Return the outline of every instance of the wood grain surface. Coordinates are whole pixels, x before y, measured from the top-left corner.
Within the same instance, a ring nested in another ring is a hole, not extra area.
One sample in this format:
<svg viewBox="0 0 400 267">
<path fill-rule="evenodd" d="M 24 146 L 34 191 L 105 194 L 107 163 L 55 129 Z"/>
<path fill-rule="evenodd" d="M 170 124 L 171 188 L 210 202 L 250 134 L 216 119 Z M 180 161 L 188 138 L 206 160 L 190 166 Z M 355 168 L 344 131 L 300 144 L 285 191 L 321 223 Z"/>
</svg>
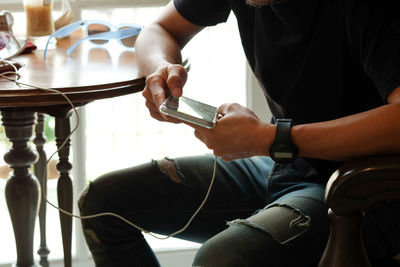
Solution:
<svg viewBox="0 0 400 267">
<path fill-rule="evenodd" d="M 144 87 L 144 78 L 138 76 L 135 55 L 133 50 L 124 50 L 122 46 L 115 41 L 102 46 L 96 46 L 87 41 L 82 43 L 70 56 L 66 56 L 66 50 L 82 36 L 81 32 L 76 32 L 72 36 L 58 40 L 55 48 L 49 50 L 45 60 L 41 49 L 36 50 L 32 53 L 18 56 L 12 59 L 24 65 L 18 70 L 21 75 L 19 82 L 42 87 L 55 89 L 64 92 L 74 103 L 86 103 L 94 100 L 119 96 L 141 91 Z M 11 107 L 31 107 L 68 104 L 64 97 L 57 93 L 32 88 L 2 79 L 0 79 L 0 108 Z"/>
</svg>

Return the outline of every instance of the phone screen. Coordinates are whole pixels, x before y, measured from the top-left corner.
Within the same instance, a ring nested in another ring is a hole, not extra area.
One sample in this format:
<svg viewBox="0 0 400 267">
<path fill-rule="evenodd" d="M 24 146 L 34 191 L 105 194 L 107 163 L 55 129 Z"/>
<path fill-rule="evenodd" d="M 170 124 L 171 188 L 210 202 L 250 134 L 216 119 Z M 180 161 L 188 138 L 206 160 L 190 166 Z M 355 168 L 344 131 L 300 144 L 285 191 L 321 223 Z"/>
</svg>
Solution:
<svg viewBox="0 0 400 267">
<path fill-rule="evenodd" d="M 215 124 L 216 120 L 216 116 L 218 112 L 217 108 L 207 104 L 182 96 L 183 97 L 169 97 L 163 104 L 160 108 L 161 112 L 170 116 L 199 125 L 205 127 L 209 128 L 213 128 Z"/>
</svg>

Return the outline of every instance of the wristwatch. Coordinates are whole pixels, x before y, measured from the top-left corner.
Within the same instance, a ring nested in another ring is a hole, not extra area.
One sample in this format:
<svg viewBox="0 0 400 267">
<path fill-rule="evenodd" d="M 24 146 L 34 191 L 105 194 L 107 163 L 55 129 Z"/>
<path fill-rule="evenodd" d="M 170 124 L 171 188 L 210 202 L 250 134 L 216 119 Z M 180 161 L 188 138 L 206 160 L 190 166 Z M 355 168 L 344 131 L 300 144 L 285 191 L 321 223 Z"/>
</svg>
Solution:
<svg viewBox="0 0 400 267">
<path fill-rule="evenodd" d="M 291 133 L 290 133 L 292 121 L 291 119 L 283 119 L 276 119 L 276 130 L 275 139 L 271 146 L 269 150 L 270 156 L 275 162 L 280 163 L 289 163 L 293 161 L 297 157 L 298 151 L 297 147 L 292 143 L 291 137 Z"/>
</svg>

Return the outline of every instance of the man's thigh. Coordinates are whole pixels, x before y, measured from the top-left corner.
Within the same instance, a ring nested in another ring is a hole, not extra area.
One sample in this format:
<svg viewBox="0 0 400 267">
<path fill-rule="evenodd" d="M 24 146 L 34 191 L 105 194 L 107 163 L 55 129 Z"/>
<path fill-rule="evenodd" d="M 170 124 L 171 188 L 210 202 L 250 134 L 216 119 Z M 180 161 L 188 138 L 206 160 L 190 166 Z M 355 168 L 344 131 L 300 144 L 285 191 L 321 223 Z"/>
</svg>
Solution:
<svg viewBox="0 0 400 267">
<path fill-rule="evenodd" d="M 325 246 L 329 231 L 329 225 L 327 219 L 327 210 L 323 200 L 324 187 L 319 184 L 304 184 L 303 188 L 293 191 L 276 200 L 257 213 L 245 219 L 237 219 L 228 223 L 229 228 L 210 239 L 202 246 L 196 256 L 193 266 L 215 267 L 256 266 L 317 266 L 319 260 Z"/>
<path fill-rule="evenodd" d="M 212 178 L 214 158 L 212 154 L 199 156 L 176 158 L 172 159 L 166 158 L 130 168 L 108 173 L 93 181 L 82 196 L 80 202 L 81 211 L 87 215 L 107 211 L 116 213 L 152 232 L 167 235 L 174 232 L 184 225 L 194 213 L 204 199 Z M 215 181 L 210 194 L 204 206 L 188 228 L 182 233 L 178 237 L 198 242 L 203 242 L 226 228 L 226 221 L 239 217 L 246 217 L 266 205 L 266 185 L 269 171 L 273 163 L 269 158 L 255 158 L 226 162 L 218 159 Z M 123 235 L 125 236 L 129 233 L 136 237 L 135 229 L 119 220 L 114 218 L 99 218 L 98 220 L 85 222 L 99 228 L 103 220 L 105 229 L 110 229 L 110 239 L 114 239 L 115 232 L 109 224 L 119 224 L 121 229 L 126 229 Z"/>
</svg>

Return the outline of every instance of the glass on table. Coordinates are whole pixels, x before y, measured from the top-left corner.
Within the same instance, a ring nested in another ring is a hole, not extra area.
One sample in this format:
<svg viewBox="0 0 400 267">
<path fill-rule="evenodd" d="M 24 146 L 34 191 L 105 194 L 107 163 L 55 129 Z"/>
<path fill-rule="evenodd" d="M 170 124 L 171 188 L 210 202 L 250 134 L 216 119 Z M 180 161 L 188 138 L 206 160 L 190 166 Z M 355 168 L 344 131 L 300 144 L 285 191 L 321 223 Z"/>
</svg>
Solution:
<svg viewBox="0 0 400 267">
<path fill-rule="evenodd" d="M 53 8 L 53 0 L 23 0 L 23 3 L 26 15 L 26 27 L 27 37 L 31 39 L 35 43 L 38 48 L 42 46 L 40 43 L 42 42 L 46 42 L 48 36 L 54 32 L 54 23 L 52 14 Z"/>
</svg>

